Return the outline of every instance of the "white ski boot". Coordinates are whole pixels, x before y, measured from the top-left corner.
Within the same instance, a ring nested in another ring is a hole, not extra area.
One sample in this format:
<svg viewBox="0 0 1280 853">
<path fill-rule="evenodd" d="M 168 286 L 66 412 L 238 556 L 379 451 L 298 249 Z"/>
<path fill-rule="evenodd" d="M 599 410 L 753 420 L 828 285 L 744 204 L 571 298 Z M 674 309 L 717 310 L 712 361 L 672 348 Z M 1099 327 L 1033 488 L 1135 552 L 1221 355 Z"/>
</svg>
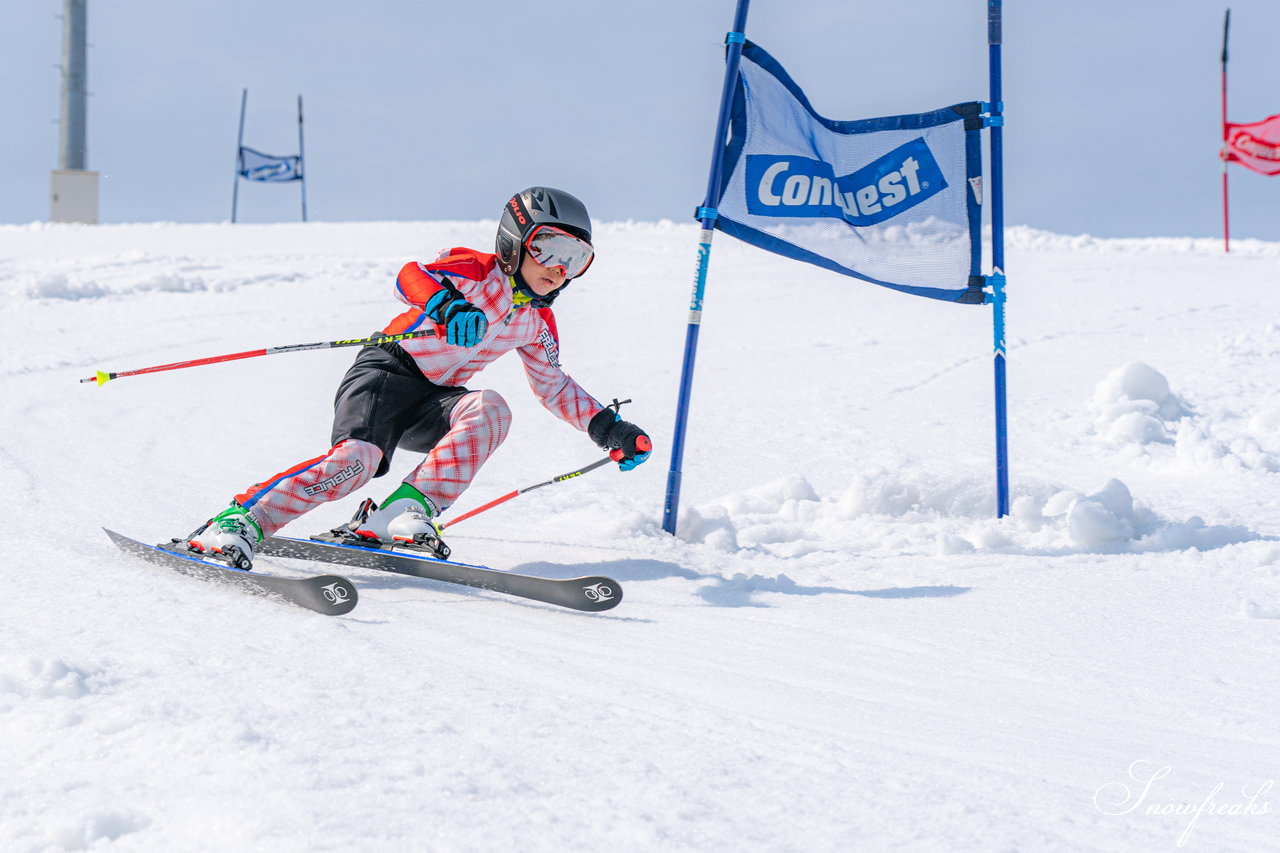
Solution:
<svg viewBox="0 0 1280 853">
<path fill-rule="evenodd" d="M 234 503 L 211 519 L 187 540 L 187 545 L 190 550 L 222 560 L 235 568 L 247 571 L 251 570 L 255 547 L 263 538 L 262 530 L 250 513 L 239 504 Z"/>
<path fill-rule="evenodd" d="M 402 483 L 384 502 L 380 508 L 370 500 L 365 500 L 348 526 L 356 536 L 367 541 L 374 540 L 385 546 L 406 545 L 423 548 L 442 559 L 448 558 L 449 550 L 443 541 L 441 530 L 433 519 L 438 514 L 429 500 L 410 484 Z"/>
</svg>

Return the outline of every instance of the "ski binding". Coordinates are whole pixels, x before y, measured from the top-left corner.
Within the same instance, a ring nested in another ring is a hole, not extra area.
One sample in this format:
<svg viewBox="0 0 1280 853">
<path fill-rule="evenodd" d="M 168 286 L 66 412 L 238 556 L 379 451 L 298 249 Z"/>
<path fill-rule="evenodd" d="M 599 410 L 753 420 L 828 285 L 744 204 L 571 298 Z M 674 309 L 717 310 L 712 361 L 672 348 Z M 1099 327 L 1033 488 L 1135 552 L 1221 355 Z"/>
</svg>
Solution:
<svg viewBox="0 0 1280 853">
<path fill-rule="evenodd" d="M 358 594 L 354 585 L 346 578 L 335 575 L 323 575 L 308 577 L 289 577 L 252 572 L 202 558 L 195 552 L 188 549 L 182 540 L 173 540 L 170 544 L 150 545 L 104 528 L 111 540 L 124 551 L 153 564 L 169 568 L 197 579 L 218 583 L 244 592 L 294 604 L 326 615 L 340 615 L 351 611 L 357 604 Z"/>
</svg>

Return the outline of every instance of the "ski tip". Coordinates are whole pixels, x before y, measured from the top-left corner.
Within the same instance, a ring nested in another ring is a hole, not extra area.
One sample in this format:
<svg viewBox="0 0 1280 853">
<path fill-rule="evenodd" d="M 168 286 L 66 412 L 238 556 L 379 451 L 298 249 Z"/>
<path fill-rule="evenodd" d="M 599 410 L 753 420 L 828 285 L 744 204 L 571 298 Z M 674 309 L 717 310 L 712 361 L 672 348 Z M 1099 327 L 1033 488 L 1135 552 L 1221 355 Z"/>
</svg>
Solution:
<svg viewBox="0 0 1280 853">
<path fill-rule="evenodd" d="M 358 602 L 358 591 L 353 583 L 347 578 L 335 575 L 324 575 L 311 578 L 308 582 L 320 593 L 314 604 L 308 606 L 312 609 L 331 615 L 343 615 L 353 610 Z"/>
<path fill-rule="evenodd" d="M 574 578 L 566 583 L 575 583 L 581 588 L 582 600 L 574 606 L 578 609 L 590 612 L 599 612 L 614 608 L 622 601 L 623 595 L 622 585 L 612 578 L 601 576 Z"/>
</svg>

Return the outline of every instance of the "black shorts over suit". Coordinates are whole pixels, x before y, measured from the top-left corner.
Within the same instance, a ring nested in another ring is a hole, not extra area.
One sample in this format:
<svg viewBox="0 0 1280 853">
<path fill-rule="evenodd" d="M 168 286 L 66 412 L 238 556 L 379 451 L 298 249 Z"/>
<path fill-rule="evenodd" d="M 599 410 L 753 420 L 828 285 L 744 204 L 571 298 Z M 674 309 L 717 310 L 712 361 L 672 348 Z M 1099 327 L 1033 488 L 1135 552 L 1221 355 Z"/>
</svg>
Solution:
<svg viewBox="0 0 1280 853">
<path fill-rule="evenodd" d="M 452 409 L 463 395 L 470 393 L 466 387 L 438 386 L 423 375 L 411 357 L 396 342 L 363 347 L 341 381 L 335 399 L 335 414 L 331 436 L 332 446 L 346 439 L 357 439 L 376 445 L 381 451 L 383 457 L 374 476 L 383 476 L 389 469 L 392 456 L 397 446 L 415 452 L 428 453 L 449 430 Z"/>
</svg>

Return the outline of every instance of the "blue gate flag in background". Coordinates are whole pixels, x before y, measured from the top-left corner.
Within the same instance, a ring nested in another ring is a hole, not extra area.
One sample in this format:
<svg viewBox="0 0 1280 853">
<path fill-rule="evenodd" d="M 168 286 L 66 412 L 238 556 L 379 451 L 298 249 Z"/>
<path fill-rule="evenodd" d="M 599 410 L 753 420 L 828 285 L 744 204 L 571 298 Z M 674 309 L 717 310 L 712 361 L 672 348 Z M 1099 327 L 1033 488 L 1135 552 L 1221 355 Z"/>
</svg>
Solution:
<svg viewBox="0 0 1280 853">
<path fill-rule="evenodd" d="M 241 145 L 239 152 L 239 174 L 247 180 L 266 182 L 285 182 L 303 179 L 301 156 L 278 156 L 266 154 Z"/>
<path fill-rule="evenodd" d="M 907 293 L 950 301 L 981 303 L 986 299 L 978 276 L 981 262 L 981 138 L 983 105 L 977 102 L 959 104 L 925 113 L 849 121 L 830 120 L 817 114 L 800 88 L 775 59 L 755 43 L 744 42 L 730 117 L 730 135 L 724 150 L 724 178 L 717 206 L 717 229 L 766 250 Z"/>
<path fill-rule="evenodd" d="M 255 182 L 274 183 L 300 182 L 301 194 L 301 218 L 303 222 L 307 221 L 306 199 L 306 180 L 304 166 L 303 123 L 302 96 L 297 97 L 299 148 L 298 155 L 281 156 L 266 154 L 243 145 L 247 98 L 247 88 L 242 91 L 242 96 L 237 147 L 231 218 L 232 223 L 237 222 L 239 183 L 241 179 Z"/>
</svg>

